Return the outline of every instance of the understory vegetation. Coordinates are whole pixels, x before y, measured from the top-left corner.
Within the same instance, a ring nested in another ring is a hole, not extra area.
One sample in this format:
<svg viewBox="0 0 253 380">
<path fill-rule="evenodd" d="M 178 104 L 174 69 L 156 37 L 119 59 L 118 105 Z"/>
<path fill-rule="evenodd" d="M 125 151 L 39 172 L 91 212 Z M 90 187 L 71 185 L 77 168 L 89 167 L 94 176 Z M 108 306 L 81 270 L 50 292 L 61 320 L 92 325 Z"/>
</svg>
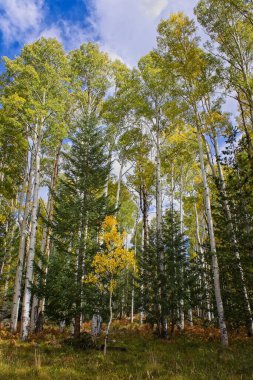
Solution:
<svg viewBox="0 0 253 380">
<path fill-rule="evenodd" d="M 139 323 L 130 324 L 126 320 L 113 324 L 110 341 L 110 347 L 125 347 L 128 351 L 109 350 L 106 358 L 103 352 L 95 349 L 82 349 L 70 346 L 64 343 L 69 336 L 68 332 L 61 332 L 55 327 L 49 327 L 41 334 L 33 335 L 28 342 L 20 342 L 18 337 L 1 330 L 0 350 L 1 354 L 0 360 L 1 380 L 14 379 L 43 379 L 104 380 L 147 380 L 151 379 L 164 380 L 193 380 L 197 379 L 204 380 L 232 380 L 243 379 L 248 380 L 253 378 L 253 371 L 252 356 L 253 342 L 246 337 L 244 333 L 232 337 L 230 349 L 221 349 L 219 341 L 219 330 L 212 327 L 206 328 L 199 325 L 193 328 L 187 326 L 185 332 L 177 335 L 171 340 L 160 339 L 146 326 L 140 327 Z M 84 331 L 90 332 L 90 326 L 84 324 Z"/>
</svg>

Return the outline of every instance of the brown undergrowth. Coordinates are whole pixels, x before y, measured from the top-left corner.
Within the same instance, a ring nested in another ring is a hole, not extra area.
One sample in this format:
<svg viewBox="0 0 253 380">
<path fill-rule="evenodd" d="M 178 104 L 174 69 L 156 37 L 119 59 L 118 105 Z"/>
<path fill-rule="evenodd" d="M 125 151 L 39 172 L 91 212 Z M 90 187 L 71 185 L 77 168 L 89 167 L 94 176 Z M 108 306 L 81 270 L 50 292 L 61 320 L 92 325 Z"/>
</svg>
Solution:
<svg viewBox="0 0 253 380">
<path fill-rule="evenodd" d="M 133 325 L 126 320 L 113 321 L 109 347 L 127 347 L 127 351 L 109 351 L 106 359 L 101 351 L 89 348 L 85 350 L 75 348 L 64 343 L 71 335 L 68 329 L 62 332 L 55 325 L 45 326 L 44 331 L 39 334 L 32 334 L 27 342 L 20 342 L 18 334 L 14 335 L 4 329 L 0 329 L 0 380 L 34 379 L 39 380 L 127 380 L 151 379 L 164 380 L 174 379 L 181 380 L 222 380 L 253 379 L 253 340 L 246 337 L 244 331 L 230 333 L 230 347 L 226 350 L 221 348 L 219 340 L 219 330 L 212 326 L 204 327 L 198 319 L 194 327 L 186 326 L 184 333 L 177 330 L 172 338 L 164 340 L 158 338 L 153 329 L 148 324 L 140 325 L 137 320 Z M 82 325 L 84 334 L 90 333 L 90 324 L 86 323 Z M 103 342 L 103 333 L 96 343 Z"/>
</svg>

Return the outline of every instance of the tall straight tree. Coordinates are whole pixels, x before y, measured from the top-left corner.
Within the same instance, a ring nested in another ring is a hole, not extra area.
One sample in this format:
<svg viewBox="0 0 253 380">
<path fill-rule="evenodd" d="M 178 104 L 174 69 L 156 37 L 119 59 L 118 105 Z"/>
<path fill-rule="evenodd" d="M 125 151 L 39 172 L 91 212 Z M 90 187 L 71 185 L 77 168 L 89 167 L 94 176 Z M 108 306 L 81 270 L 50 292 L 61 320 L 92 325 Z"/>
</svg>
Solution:
<svg viewBox="0 0 253 380">
<path fill-rule="evenodd" d="M 49 139 L 58 140 L 62 138 L 62 134 L 58 124 L 62 114 L 67 94 L 66 82 L 67 68 L 67 59 L 61 45 L 54 39 L 46 39 L 42 38 L 33 44 L 25 46 L 22 51 L 20 57 L 13 60 L 5 58 L 6 72 L 11 79 L 8 83 L 8 96 L 12 98 L 15 93 L 18 101 L 22 98 L 23 104 L 22 114 L 17 115 L 18 120 L 23 123 L 27 138 L 31 148 L 30 172 L 32 176 L 32 185 L 28 187 L 28 195 L 25 202 L 29 202 L 29 192 L 31 192 L 32 205 L 31 210 L 31 230 L 29 254 L 27 258 L 24 295 L 23 300 L 21 336 L 25 340 L 28 335 L 31 293 L 30 288 L 33 276 L 33 267 L 35 251 L 37 224 L 38 202 L 38 195 L 41 179 L 41 159 L 43 149 Z M 19 255 L 19 262 L 16 276 L 13 307 L 12 314 L 12 330 L 16 332 L 19 306 L 21 294 L 21 285 L 24 255 L 24 244 L 20 244 Z M 27 216 L 27 206 L 25 206 L 24 223 Z M 23 228 L 21 238 L 24 241 L 25 228 Z"/>
<path fill-rule="evenodd" d="M 205 195 L 205 208 L 210 240 L 210 248 L 212 256 L 212 266 L 217 310 L 221 335 L 221 340 L 223 345 L 228 345 L 228 336 L 224 314 L 224 310 L 221 292 L 219 267 L 218 263 L 211 205 L 211 196 L 208 182 L 201 135 L 204 124 L 202 116 L 203 112 L 201 100 L 213 91 L 214 85 L 214 77 L 212 74 L 212 61 L 197 45 L 198 40 L 195 35 L 195 28 L 194 23 L 181 13 L 171 15 L 170 20 L 162 21 L 159 26 L 158 49 L 159 50 L 166 68 L 166 62 L 170 62 L 170 69 L 172 68 L 178 84 L 177 97 L 182 101 L 182 110 L 185 111 L 186 122 L 195 126 L 199 150 L 199 157 Z"/>
<path fill-rule="evenodd" d="M 156 174 L 155 178 L 156 188 L 155 196 L 156 202 L 156 234 L 158 266 L 159 278 L 161 279 L 159 287 L 159 296 L 161 300 L 160 307 L 160 327 L 159 327 L 162 336 L 167 336 L 167 325 L 163 309 L 163 304 L 162 300 L 164 295 L 163 288 L 164 259 L 161 247 L 162 243 L 162 191 L 161 156 L 161 150 L 163 141 L 163 135 L 166 125 L 167 120 L 165 114 L 165 105 L 169 100 L 168 82 L 170 77 L 165 78 L 159 75 L 161 71 L 157 63 L 152 54 L 149 54 L 140 60 L 138 64 L 139 70 L 137 73 L 139 80 L 139 96 L 141 100 L 136 112 L 146 119 L 147 132 L 149 133 L 155 152 L 155 168 Z"/>
<path fill-rule="evenodd" d="M 103 127 L 99 127 L 101 120 L 102 105 L 107 91 L 110 86 L 110 74 L 111 66 L 107 54 L 101 52 L 96 44 L 89 43 L 83 45 L 78 49 L 70 52 L 69 59 L 71 69 L 72 101 L 73 103 L 72 132 L 69 137 L 73 140 L 73 145 L 71 149 L 71 154 L 67 160 L 66 172 L 67 180 L 65 186 L 70 192 L 69 198 L 70 202 L 74 200 L 79 207 L 69 205 L 69 210 L 77 210 L 73 215 L 75 221 L 76 235 L 75 251 L 77 268 L 76 277 L 75 317 L 74 330 L 75 336 L 80 336 L 80 330 L 82 299 L 82 278 L 84 274 L 83 270 L 85 250 L 87 245 L 87 239 L 90 229 L 94 231 L 94 225 L 99 227 L 98 215 L 104 215 L 105 198 L 102 194 L 101 186 L 104 190 L 106 179 L 109 173 L 109 165 L 104 152 Z"/>
<path fill-rule="evenodd" d="M 88 123 L 84 121 L 80 120 L 78 130 L 72 140 L 72 145 L 69 153 L 65 157 L 65 174 L 60 182 L 56 200 L 56 204 L 55 219 L 53 223 L 53 236 L 58 254 L 63 256 L 63 260 L 70 260 L 70 273 L 74 274 L 73 283 L 73 291 L 72 306 L 74 322 L 74 334 L 77 338 L 80 334 L 81 317 L 83 310 L 83 303 L 85 303 L 86 290 L 82 280 L 85 273 L 87 273 L 87 266 L 91 258 L 92 246 L 97 247 L 97 238 L 103 219 L 107 213 L 106 203 L 106 199 L 103 192 L 109 169 L 108 158 L 105 153 L 104 134 L 101 127 L 98 126 L 96 120 L 90 118 Z M 57 292 L 56 294 L 49 295 L 49 302 L 60 296 Z M 74 259 L 68 259 L 68 248 Z M 52 282 L 47 285 L 52 288 Z"/>
</svg>

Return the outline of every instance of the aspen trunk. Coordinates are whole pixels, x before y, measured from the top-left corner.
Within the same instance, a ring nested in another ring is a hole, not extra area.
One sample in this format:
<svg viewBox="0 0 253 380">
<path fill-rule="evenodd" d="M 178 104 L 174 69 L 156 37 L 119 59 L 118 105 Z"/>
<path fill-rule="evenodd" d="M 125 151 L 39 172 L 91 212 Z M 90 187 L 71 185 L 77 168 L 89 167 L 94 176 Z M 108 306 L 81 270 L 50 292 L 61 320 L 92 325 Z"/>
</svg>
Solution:
<svg viewBox="0 0 253 380">
<path fill-rule="evenodd" d="M 33 186 L 33 171 L 34 159 L 33 155 L 34 153 L 34 149 L 32 149 L 30 161 L 30 168 L 28 178 L 28 183 L 24 213 L 23 218 L 21 224 L 20 233 L 20 237 L 18 255 L 18 262 L 15 279 L 13 300 L 11 318 L 11 331 L 16 334 L 17 328 L 18 316 L 19 312 L 19 308 L 21 296 L 22 277 L 23 271 L 25 254 L 25 250 L 27 231 L 27 223 L 28 217 L 30 210 L 30 205 Z"/>
<path fill-rule="evenodd" d="M 143 238 L 143 247 L 144 253 L 147 249 L 148 245 L 148 197 L 146 188 L 145 184 L 141 184 L 140 189 L 140 207 L 142 214 L 142 218 Z"/>
<path fill-rule="evenodd" d="M 42 238 L 40 252 L 46 259 L 45 277 L 43 280 L 43 284 L 46 285 L 46 279 L 48 270 L 48 266 L 50 251 L 50 241 L 51 229 L 50 225 L 52 221 L 53 217 L 54 203 L 53 192 L 55 191 L 59 168 L 59 162 L 61 149 L 62 145 L 62 140 L 56 152 L 54 163 L 53 172 L 51 178 L 47 206 L 46 210 L 47 220 L 47 224 L 43 228 Z M 40 332 L 43 328 L 43 318 L 45 306 L 45 297 L 39 300 L 35 294 L 33 300 L 32 306 L 31 321 L 31 331 Z M 42 263 L 40 259 L 39 264 L 39 268 L 42 269 Z"/>
<path fill-rule="evenodd" d="M 196 203 L 194 205 L 195 216 L 196 224 L 196 237 L 197 243 L 199 250 L 200 255 L 200 259 L 204 273 L 203 272 L 203 277 L 204 287 L 206 299 L 206 312 L 208 321 L 211 321 L 211 313 L 210 300 L 210 296 L 207 281 L 205 270 L 204 258 L 204 254 L 200 238 L 199 227 L 199 221 Z"/>
<path fill-rule="evenodd" d="M 198 126 L 197 128 L 197 132 L 199 151 L 200 162 L 203 182 L 204 186 L 205 200 L 205 206 L 207 217 L 208 228 L 210 240 L 210 245 L 212 257 L 212 267 L 214 283 L 214 289 L 217 308 L 218 317 L 220 330 L 221 334 L 221 339 L 222 345 L 227 346 L 228 344 L 228 336 L 226 324 L 224 317 L 224 310 L 220 286 L 220 279 L 219 268 L 216 251 L 216 245 L 214 231 L 212 215 L 210 197 L 210 193 L 208 184 L 207 179 L 205 166 L 201 136 L 201 134 Z"/>
<path fill-rule="evenodd" d="M 164 300 L 164 256 L 162 244 L 162 198 L 161 175 L 161 168 L 160 145 L 160 123 L 159 116 L 157 116 L 156 129 L 157 127 L 156 134 L 156 223 L 157 245 L 158 269 L 160 279 L 159 290 L 159 295 L 160 301 L 158 305 L 160 317 L 160 324 L 159 329 L 163 337 L 167 337 L 167 322 L 164 313 L 164 308 L 163 304 Z"/>
<path fill-rule="evenodd" d="M 108 195 L 108 191 L 109 185 L 110 175 L 108 174 L 105 184 L 104 193 L 105 197 L 109 196 Z M 108 160 L 110 164 L 110 168 L 111 168 L 112 162 L 112 149 L 110 145 L 112 144 L 109 144 L 109 160 Z"/>
<path fill-rule="evenodd" d="M 141 243 L 141 264 L 145 259 L 145 254 L 147 250 L 148 244 L 148 197 L 145 183 L 141 183 L 140 188 L 139 196 L 140 198 L 140 208 L 142 215 L 142 224 Z M 144 289 L 143 284 L 141 284 L 141 307 L 143 307 L 143 293 Z M 144 323 L 143 322 L 144 317 L 143 308 L 140 313 L 140 324 Z M 141 265 L 141 276 L 143 277 L 144 273 L 144 269 L 142 263 Z"/>
<path fill-rule="evenodd" d="M 123 171 L 123 160 L 121 160 L 120 165 L 119 178 L 118 176 L 117 189 L 116 197 L 115 208 L 117 209 L 119 205 L 120 192 L 121 186 L 122 177 Z"/>
<path fill-rule="evenodd" d="M 30 171 L 29 170 L 29 162 L 32 160 L 28 157 L 27 161 L 27 165 L 26 174 L 24 179 L 23 182 L 20 196 L 19 201 L 18 215 L 17 218 L 20 228 L 21 231 L 22 227 L 22 216 L 21 218 L 22 213 L 22 209 L 25 197 L 27 192 L 26 190 L 27 182 L 29 182 Z M 32 158 L 32 153 L 31 156 Z"/>
<path fill-rule="evenodd" d="M 106 355 L 107 351 L 107 345 L 109 336 L 110 328 L 112 321 L 113 317 L 112 304 L 112 294 L 110 291 L 109 300 L 109 305 L 110 317 L 107 328 L 106 333 L 104 344 L 104 355 Z"/>
<path fill-rule="evenodd" d="M 214 144 L 215 154 L 218 171 L 218 177 L 213 166 L 213 173 L 215 173 L 215 177 L 218 184 L 218 189 L 228 222 L 228 225 L 232 240 L 232 246 L 237 263 L 241 284 L 242 291 L 244 299 L 244 306 L 247 319 L 246 324 L 248 335 L 251 336 L 253 335 L 253 325 L 252 312 L 247 288 L 245 280 L 245 276 L 244 271 L 242 267 L 240 253 L 239 254 L 238 244 L 236 236 L 235 227 L 232 220 L 232 216 L 229 204 L 227 199 L 227 195 L 225 182 L 223 172 L 220 161 L 219 150 L 218 144 L 217 137 L 214 131 L 212 136 Z"/>
<path fill-rule="evenodd" d="M 143 324 L 144 316 L 143 307 L 144 301 L 143 303 L 144 286 L 142 282 L 141 285 L 141 305 L 140 320 L 140 324 Z M 141 241 L 141 263 L 143 262 L 144 258 L 144 232 L 142 228 Z M 140 273 L 141 271 L 141 275 L 143 278 L 144 271 L 143 267 L 141 264 Z"/>
<path fill-rule="evenodd" d="M 183 177 L 182 168 L 181 166 L 180 175 L 180 232 L 181 236 L 183 236 L 184 230 L 184 223 L 183 204 Z M 180 302 L 180 329 L 184 331 L 185 325 L 184 304 L 184 299 L 181 299 Z M 180 268 L 180 273 L 182 281 L 183 283 L 183 278 L 184 274 L 183 272 L 183 268 Z"/>
<path fill-rule="evenodd" d="M 175 190 L 174 169 L 174 165 L 172 162 L 171 173 L 171 188 L 170 195 L 171 195 L 170 199 L 170 203 L 172 215 L 172 229 L 171 234 L 172 232 L 173 250 L 173 255 L 174 275 L 174 279 L 176 288 L 178 288 L 178 278 L 176 262 L 176 256 L 174 244 L 174 238 L 175 240 L 174 231 L 174 206 Z M 171 336 L 173 335 L 175 326 L 177 324 L 180 329 L 180 326 L 178 322 L 180 318 L 180 306 L 179 308 L 178 304 L 176 309 L 171 310 Z"/>
<path fill-rule="evenodd" d="M 188 320 L 190 327 L 193 327 L 193 316 L 192 309 L 191 307 L 188 311 Z"/>
<path fill-rule="evenodd" d="M 132 284 L 131 301 L 131 323 L 135 322 L 134 321 L 134 310 L 135 292 L 135 280 L 134 275 L 133 273 L 132 280 Z M 135 226 L 134 244 L 134 257 L 136 261 L 137 247 L 137 232 L 138 220 L 138 216 L 136 217 Z M 135 268 L 134 266 L 134 270 L 135 272 Z"/>
<path fill-rule="evenodd" d="M 37 126 L 35 133 L 35 173 L 33 195 L 33 201 L 31 219 L 31 232 L 29 252 L 27 260 L 27 267 L 26 272 L 25 287 L 23 299 L 22 317 L 21 326 L 21 337 L 23 340 L 27 339 L 29 333 L 30 313 L 30 308 L 31 294 L 30 287 L 32 282 L 35 251 L 36 239 L 37 228 L 38 218 L 38 195 L 40 183 L 40 175 L 41 143 L 41 138 L 40 131 L 38 131 Z"/>
<path fill-rule="evenodd" d="M 248 294 L 248 291 L 246 286 L 245 279 L 244 271 L 242 267 L 240 254 L 238 248 L 238 244 L 237 240 L 234 226 L 232 221 L 232 217 L 229 204 L 227 200 L 227 196 L 225 183 L 222 169 L 220 161 L 217 138 L 218 137 L 214 136 L 214 143 L 217 165 L 218 169 L 220 186 L 224 201 L 223 200 L 228 221 L 229 228 L 231 232 L 233 246 L 236 259 L 240 276 L 241 283 L 244 299 L 244 305 L 247 318 L 246 322 L 247 326 L 248 335 L 251 336 L 253 335 L 253 325 L 252 312 Z"/>
</svg>

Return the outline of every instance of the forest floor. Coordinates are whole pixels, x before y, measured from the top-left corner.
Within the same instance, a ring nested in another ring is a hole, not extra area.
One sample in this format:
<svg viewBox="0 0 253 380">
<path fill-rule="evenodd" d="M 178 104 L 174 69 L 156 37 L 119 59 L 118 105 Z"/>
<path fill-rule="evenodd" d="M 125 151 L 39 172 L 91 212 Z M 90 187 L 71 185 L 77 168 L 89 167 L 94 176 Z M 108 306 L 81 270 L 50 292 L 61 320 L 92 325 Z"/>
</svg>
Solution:
<svg viewBox="0 0 253 380">
<path fill-rule="evenodd" d="M 230 341 L 230 347 L 226 349 L 221 348 L 218 337 L 219 333 L 215 328 L 188 327 L 184 333 L 178 334 L 172 340 L 162 340 L 156 337 L 147 326 L 141 327 L 137 324 L 131 324 L 116 321 L 113 325 L 109 346 L 127 347 L 127 352 L 110 350 L 105 358 L 102 351 L 93 349 L 81 350 L 67 345 L 63 342 L 68 336 L 68 332 L 62 333 L 56 328 L 48 327 L 40 335 L 32 336 L 28 342 L 20 342 L 17 336 L 13 336 L 5 330 L 0 330 L 0 380 L 30 379 L 41 380 L 129 380 L 148 379 L 167 380 L 171 379 L 178 380 L 204 380 L 208 379 L 219 380 L 239 380 L 253 379 L 253 340 L 242 335 L 233 336 Z M 85 326 L 87 331 L 90 326 Z"/>
</svg>

